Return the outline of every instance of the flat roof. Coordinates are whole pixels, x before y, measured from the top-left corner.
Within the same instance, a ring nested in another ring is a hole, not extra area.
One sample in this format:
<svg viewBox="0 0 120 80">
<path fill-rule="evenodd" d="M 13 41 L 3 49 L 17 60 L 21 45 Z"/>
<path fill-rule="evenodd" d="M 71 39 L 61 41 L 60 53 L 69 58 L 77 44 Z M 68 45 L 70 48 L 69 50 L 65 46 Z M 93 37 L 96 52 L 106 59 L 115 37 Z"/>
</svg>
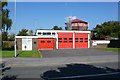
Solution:
<svg viewBox="0 0 120 80">
<path fill-rule="evenodd" d="M 82 31 L 70 30 L 38 30 L 36 31 L 47 32 L 69 32 L 82 33 L 91 33 L 91 31 Z"/>
<path fill-rule="evenodd" d="M 15 36 L 15 38 L 38 38 L 38 36 Z"/>
</svg>

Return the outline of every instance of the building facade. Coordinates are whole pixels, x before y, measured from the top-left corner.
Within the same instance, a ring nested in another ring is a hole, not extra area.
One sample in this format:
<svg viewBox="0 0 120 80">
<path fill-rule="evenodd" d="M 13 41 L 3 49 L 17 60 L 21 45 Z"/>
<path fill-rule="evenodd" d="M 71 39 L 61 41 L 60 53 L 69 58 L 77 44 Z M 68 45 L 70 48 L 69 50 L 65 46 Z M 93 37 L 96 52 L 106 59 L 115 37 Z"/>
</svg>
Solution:
<svg viewBox="0 0 120 80">
<path fill-rule="evenodd" d="M 63 30 L 37 30 L 36 32 L 36 36 L 16 36 L 17 46 L 17 50 L 32 50 L 47 49 L 67 49 L 82 48 L 90 48 L 90 31 L 79 31 Z"/>
</svg>

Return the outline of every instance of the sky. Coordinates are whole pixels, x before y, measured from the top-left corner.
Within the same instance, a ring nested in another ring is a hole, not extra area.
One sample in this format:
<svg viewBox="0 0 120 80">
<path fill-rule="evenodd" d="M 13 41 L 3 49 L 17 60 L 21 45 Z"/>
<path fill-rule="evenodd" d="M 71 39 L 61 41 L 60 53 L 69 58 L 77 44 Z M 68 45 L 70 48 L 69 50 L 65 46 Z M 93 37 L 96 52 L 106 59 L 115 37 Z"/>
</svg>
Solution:
<svg viewBox="0 0 120 80">
<path fill-rule="evenodd" d="M 101 24 L 108 21 L 118 21 L 118 3 L 116 2 L 17 2 L 16 5 L 16 23 L 14 23 L 14 16 L 15 18 L 14 11 L 14 2 L 9 2 L 7 7 L 10 11 L 9 15 L 13 22 L 11 29 L 9 32 L 12 33 L 17 33 L 22 29 L 24 28 L 32 30 L 41 29 L 50 29 L 54 26 L 56 25 L 63 28 L 64 30 L 66 19 L 64 18 L 71 16 L 75 16 L 79 19 L 85 21 L 89 23 L 89 27 L 88 30 L 92 30 L 97 24 Z"/>
</svg>

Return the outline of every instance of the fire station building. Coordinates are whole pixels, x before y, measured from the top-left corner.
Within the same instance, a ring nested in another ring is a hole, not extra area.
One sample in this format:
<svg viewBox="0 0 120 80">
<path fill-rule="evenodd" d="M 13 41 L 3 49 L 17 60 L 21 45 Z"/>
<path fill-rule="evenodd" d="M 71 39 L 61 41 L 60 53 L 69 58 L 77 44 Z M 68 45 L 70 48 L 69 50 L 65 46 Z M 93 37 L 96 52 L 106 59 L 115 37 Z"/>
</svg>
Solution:
<svg viewBox="0 0 120 80">
<path fill-rule="evenodd" d="M 75 48 L 90 48 L 90 31 L 76 31 L 60 30 L 37 30 L 36 32 L 36 36 L 16 36 L 17 45 L 17 49 L 20 50 L 31 50 L 46 49 L 60 49 L 69 48 L 67 49 L 72 48 L 70 49 Z"/>
<path fill-rule="evenodd" d="M 67 25 L 66 30 L 39 30 L 41 29 L 36 30 L 36 36 L 16 36 L 17 50 L 32 50 L 47 49 L 62 49 L 69 48 L 67 49 L 82 48 L 90 48 L 90 31 L 87 30 L 88 26 L 88 23 L 84 21 L 77 19 L 70 21 L 70 23 L 68 22 L 69 23 L 64 23 Z"/>
</svg>

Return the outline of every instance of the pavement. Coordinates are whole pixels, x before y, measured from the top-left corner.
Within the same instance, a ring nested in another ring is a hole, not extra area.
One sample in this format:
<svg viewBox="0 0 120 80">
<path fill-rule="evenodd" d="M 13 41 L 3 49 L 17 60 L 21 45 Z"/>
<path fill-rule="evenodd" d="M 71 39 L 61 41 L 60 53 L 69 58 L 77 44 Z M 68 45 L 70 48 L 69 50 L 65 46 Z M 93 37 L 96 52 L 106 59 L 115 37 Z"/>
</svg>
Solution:
<svg viewBox="0 0 120 80">
<path fill-rule="evenodd" d="M 23 67 L 27 66 L 25 67 L 34 66 L 34 67 L 37 66 L 35 67 L 40 66 L 49 66 L 62 65 L 72 63 L 87 63 L 85 64 L 94 63 L 99 63 L 114 62 L 118 62 L 118 53 L 116 53 L 108 51 L 104 51 L 93 49 L 68 49 L 70 50 L 66 49 L 62 49 L 60 50 L 49 50 L 41 51 L 41 52 L 43 56 L 43 58 L 18 58 L 20 57 L 14 58 L 2 58 L 2 62 L 6 62 L 6 64 L 10 65 L 8 66 L 17 67 Z"/>
</svg>

